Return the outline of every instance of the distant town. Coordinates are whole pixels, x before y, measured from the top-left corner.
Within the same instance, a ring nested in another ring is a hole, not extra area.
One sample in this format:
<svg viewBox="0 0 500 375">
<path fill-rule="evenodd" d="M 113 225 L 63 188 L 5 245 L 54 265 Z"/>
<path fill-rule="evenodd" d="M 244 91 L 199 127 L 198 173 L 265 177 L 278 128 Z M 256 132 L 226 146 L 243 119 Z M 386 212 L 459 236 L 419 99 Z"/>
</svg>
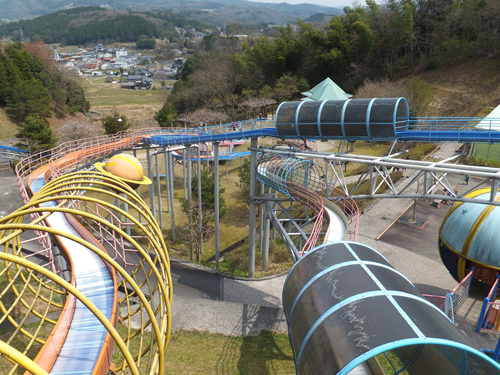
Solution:
<svg viewBox="0 0 500 375">
<path fill-rule="evenodd" d="M 54 58 L 61 68 L 75 73 L 80 76 L 87 75 L 100 76 L 105 75 L 110 76 L 107 82 L 120 82 L 123 88 L 130 88 L 139 89 L 150 88 L 152 84 L 152 80 L 164 81 L 169 80 L 175 80 L 187 58 L 177 57 L 167 61 L 158 62 L 155 55 L 142 55 L 142 53 L 135 51 L 130 51 L 126 48 L 115 49 L 109 48 L 102 44 L 98 44 L 89 49 L 79 48 L 69 53 L 62 53 L 54 52 Z M 174 49 L 170 52 L 174 55 L 183 55 L 182 50 Z M 135 44 L 129 47 L 135 50 Z M 117 81 L 113 77 L 120 77 Z"/>
</svg>

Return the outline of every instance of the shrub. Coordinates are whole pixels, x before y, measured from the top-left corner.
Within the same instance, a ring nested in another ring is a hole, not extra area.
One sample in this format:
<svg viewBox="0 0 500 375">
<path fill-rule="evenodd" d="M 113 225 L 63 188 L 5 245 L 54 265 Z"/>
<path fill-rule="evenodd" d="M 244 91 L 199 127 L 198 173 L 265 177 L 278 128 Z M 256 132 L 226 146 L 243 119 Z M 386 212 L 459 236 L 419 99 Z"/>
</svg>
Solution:
<svg viewBox="0 0 500 375">
<path fill-rule="evenodd" d="M 121 115 L 115 111 L 113 114 L 107 116 L 102 119 L 102 125 L 104 129 L 106 135 L 111 135 L 129 129 L 132 125 L 127 119 L 125 115 Z"/>
<path fill-rule="evenodd" d="M 276 263 L 286 263 L 290 261 L 291 259 L 290 255 L 287 248 L 285 247 L 280 247 L 273 252 L 270 257 L 271 262 Z"/>
</svg>

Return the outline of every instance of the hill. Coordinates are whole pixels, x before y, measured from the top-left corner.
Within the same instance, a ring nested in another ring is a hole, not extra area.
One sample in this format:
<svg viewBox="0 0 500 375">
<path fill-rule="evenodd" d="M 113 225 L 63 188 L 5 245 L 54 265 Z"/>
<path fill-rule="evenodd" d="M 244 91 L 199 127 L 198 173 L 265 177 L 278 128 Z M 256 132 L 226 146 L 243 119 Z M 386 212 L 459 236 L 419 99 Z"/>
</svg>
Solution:
<svg viewBox="0 0 500 375">
<path fill-rule="evenodd" d="M 41 40 L 46 43 L 59 43 L 76 45 L 94 42 L 110 40 L 118 42 L 135 42 L 142 36 L 153 38 L 175 38 L 180 36 L 175 27 L 192 28 L 203 30 L 210 26 L 202 22 L 187 18 L 178 14 L 162 12 L 140 12 L 123 10 L 105 9 L 98 7 L 83 7 L 60 11 L 52 14 L 41 16 L 31 20 L 26 20 L 0 25 L 0 38 L 10 37 L 14 40 L 19 40 L 21 28 L 25 39 L 34 40 Z"/>
<path fill-rule="evenodd" d="M 192 0 L 182 1 L 174 0 L 108 0 L 105 7 L 109 9 L 128 9 L 136 11 L 167 10 L 177 13 L 186 10 L 199 10 L 207 16 L 211 13 L 229 15 L 231 19 L 240 22 L 267 22 L 268 18 L 272 22 L 281 23 L 294 22 L 296 18 L 305 18 L 316 13 L 326 13 L 332 15 L 337 15 L 342 13 L 341 9 L 310 4 L 302 4 L 294 5 L 285 3 L 277 4 L 239 0 L 200 1 Z M 11 21 L 34 18 L 43 15 L 49 14 L 63 10 L 67 10 L 79 7 L 90 6 L 101 7 L 102 2 L 97 0 L 0 0 L 0 18 L 4 21 Z M 221 17 L 220 24 L 225 21 Z"/>
<path fill-rule="evenodd" d="M 325 23 L 329 21 L 332 17 L 333 16 L 323 13 L 317 13 L 307 18 L 302 20 L 303 22 L 308 23 L 317 23 L 315 22 L 321 23 Z"/>
</svg>

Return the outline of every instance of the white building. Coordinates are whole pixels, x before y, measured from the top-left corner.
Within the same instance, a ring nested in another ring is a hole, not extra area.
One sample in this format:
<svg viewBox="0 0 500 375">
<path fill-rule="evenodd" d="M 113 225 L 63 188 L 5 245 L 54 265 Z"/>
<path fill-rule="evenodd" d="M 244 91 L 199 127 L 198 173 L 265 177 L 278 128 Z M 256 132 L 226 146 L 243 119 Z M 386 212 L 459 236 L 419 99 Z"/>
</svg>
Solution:
<svg viewBox="0 0 500 375">
<path fill-rule="evenodd" d="M 127 56 L 128 52 L 125 48 L 121 48 L 123 49 L 116 50 L 116 56 L 117 58 L 121 56 Z"/>
</svg>

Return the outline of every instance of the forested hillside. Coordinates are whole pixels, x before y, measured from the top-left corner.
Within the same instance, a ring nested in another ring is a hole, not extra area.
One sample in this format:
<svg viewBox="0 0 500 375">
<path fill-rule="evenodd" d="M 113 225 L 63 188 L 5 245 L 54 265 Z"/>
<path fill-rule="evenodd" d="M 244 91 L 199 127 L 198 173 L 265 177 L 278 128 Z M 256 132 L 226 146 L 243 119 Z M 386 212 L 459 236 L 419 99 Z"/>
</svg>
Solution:
<svg viewBox="0 0 500 375">
<path fill-rule="evenodd" d="M 16 121 L 22 122 L 29 116 L 35 115 L 42 118 L 51 117 L 54 112 L 57 116 L 68 113 L 89 111 L 89 104 L 82 89 L 74 79 L 68 77 L 54 65 L 51 51 L 48 47 L 39 42 L 24 44 L 17 42 L 5 48 L 0 44 L 0 102 L 0 106 L 5 106 L 10 117 Z"/>
<path fill-rule="evenodd" d="M 189 0 L 108 0 L 104 3 L 97 0 L 0 0 L 0 24 L 4 19 L 13 21 L 48 14 L 69 8 L 89 6 L 104 6 L 114 9 L 127 9 L 143 11 L 154 10 L 168 11 L 176 13 L 188 10 L 200 11 L 211 19 L 217 21 L 216 26 L 222 26 L 224 22 L 228 23 L 237 22 L 272 22 L 280 24 L 294 22 L 296 18 L 306 18 L 316 13 L 326 13 L 330 15 L 342 14 L 342 9 L 308 4 L 298 4 L 294 5 L 284 2 L 279 4 L 242 0 L 223 0 L 211 1 Z M 210 22 L 202 18 L 203 22 Z M 258 17 L 253 19 L 250 17 Z"/>
<path fill-rule="evenodd" d="M 41 40 L 46 43 L 60 43 L 64 45 L 76 45 L 88 43 L 95 43 L 100 41 L 113 42 L 136 42 L 141 35 L 151 38 L 175 38 L 179 35 L 174 27 L 193 28 L 203 30 L 208 27 L 205 23 L 195 20 L 189 19 L 178 14 L 157 12 L 135 12 L 123 10 L 113 10 L 94 7 L 85 7 L 61 11 L 53 14 L 43 16 L 30 20 L 21 21 L 0 25 L 0 38 L 10 37 L 14 40 L 20 41 L 20 32 L 22 28 L 24 37 L 32 41 Z"/>
<path fill-rule="evenodd" d="M 316 29 L 310 24 L 299 22 L 298 30 L 294 31 L 291 27 L 281 29 L 280 35 L 275 38 L 262 37 L 257 40 L 247 41 L 207 38 L 204 52 L 188 60 L 183 73 L 183 81 L 176 84 L 171 100 L 178 112 L 190 111 L 203 106 L 232 113 L 239 103 L 254 98 L 270 98 L 277 102 L 299 97 L 301 93 L 329 76 L 348 92 L 353 93 L 368 79 L 375 81 L 382 79 L 395 80 L 477 57 L 494 58 L 500 50 L 500 0 L 464 0 L 459 2 L 451 0 L 390 0 L 382 6 L 373 0 L 367 0 L 365 6 L 345 7 L 345 15 L 333 17 L 324 28 Z M 412 89 L 415 94 L 427 92 L 417 80 L 412 80 Z"/>
</svg>

